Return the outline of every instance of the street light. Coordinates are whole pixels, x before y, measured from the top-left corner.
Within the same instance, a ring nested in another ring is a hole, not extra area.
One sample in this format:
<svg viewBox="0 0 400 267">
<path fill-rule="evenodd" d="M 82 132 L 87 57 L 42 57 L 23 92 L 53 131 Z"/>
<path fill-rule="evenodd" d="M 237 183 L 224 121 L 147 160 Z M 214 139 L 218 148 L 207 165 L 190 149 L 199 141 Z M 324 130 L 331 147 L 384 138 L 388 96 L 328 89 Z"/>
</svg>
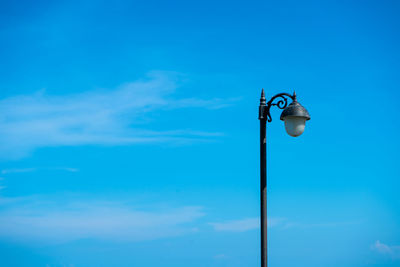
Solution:
<svg viewBox="0 0 400 267">
<path fill-rule="evenodd" d="M 260 204 L 261 248 L 261 267 L 267 267 L 268 263 L 267 258 L 267 211 L 266 172 L 266 123 L 272 121 L 270 110 L 271 106 L 276 106 L 280 109 L 284 109 L 279 119 L 284 120 L 286 132 L 290 135 L 294 137 L 300 136 L 304 131 L 306 121 L 310 120 L 310 116 L 306 109 L 297 101 L 296 93 L 295 92 L 291 95 L 287 93 L 281 93 L 273 96 L 267 103 L 265 97 L 264 90 L 262 90 L 261 94 L 259 110 L 260 130 Z M 292 104 L 287 105 L 288 98 L 292 99 Z"/>
</svg>

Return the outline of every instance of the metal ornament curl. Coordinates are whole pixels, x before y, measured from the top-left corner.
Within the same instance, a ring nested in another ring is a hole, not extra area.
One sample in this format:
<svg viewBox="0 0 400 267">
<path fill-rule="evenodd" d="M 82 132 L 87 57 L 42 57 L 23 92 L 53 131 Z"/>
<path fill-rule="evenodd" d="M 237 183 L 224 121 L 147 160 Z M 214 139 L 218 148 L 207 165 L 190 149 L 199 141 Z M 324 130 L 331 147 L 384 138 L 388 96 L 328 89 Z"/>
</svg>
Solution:
<svg viewBox="0 0 400 267">
<path fill-rule="evenodd" d="M 293 102 L 296 101 L 296 94 L 295 92 L 291 95 L 287 93 L 281 93 L 277 94 L 271 98 L 267 103 L 266 101 L 264 91 L 263 89 L 262 92 L 260 102 L 260 110 L 259 119 L 263 119 L 267 121 L 267 122 L 271 122 L 272 118 L 270 113 L 270 109 L 272 106 L 276 106 L 280 109 L 285 109 L 288 105 L 288 98 L 291 98 Z M 280 99 L 276 102 L 273 102 L 277 99 Z"/>
</svg>

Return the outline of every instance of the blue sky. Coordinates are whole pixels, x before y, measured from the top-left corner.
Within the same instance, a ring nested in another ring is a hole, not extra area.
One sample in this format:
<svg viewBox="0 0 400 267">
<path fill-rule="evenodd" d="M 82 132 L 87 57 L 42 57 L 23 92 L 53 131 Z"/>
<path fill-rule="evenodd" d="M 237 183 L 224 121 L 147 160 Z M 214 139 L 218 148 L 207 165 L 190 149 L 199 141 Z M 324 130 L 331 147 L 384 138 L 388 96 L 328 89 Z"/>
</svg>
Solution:
<svg viewBox="0 0 400 267">
<path fill-rule="evenodd" d="M 269 261 L 271 266 L 400 266 L 400 168 L 398 162 L 400 77 L 399 3 L 395 1 L 200 1 L 2 1 L 0 5 L 0 235 L 1 266 L 215 266 L 259 266 L 259 139 L 258 102 L 262 86 L 268 97 L 280 92 L 297 92 L 298 99 L 312 115 L 304 134 L 297 138 L 288 137 L 279 118 L 280 111 L 272 110 L 273 121 L 268 124 L 268 173 Z"/>
</svg>

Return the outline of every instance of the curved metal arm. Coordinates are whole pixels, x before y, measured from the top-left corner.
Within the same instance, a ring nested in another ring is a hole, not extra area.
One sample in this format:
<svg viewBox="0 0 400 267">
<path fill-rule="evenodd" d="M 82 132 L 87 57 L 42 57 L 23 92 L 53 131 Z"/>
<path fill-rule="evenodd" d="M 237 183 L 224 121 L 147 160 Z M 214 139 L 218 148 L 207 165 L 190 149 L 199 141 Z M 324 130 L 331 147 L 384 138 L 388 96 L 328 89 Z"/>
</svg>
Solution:
<svg viewBox="0 0 400 267">
<path fill-rule="evenodd" d="M 297 101 L 296 98 L 296 94 L 295 92 L 291 95 L 287 93 L 281 93 L 277 94 L 271 98 L 267 103 L 266 101 L 264 91 L 265 90 L 262 90 L 260 102 L 259 113 L 259 119 L 262 120 L 266 120 L 267 122 L 271 122 L 272 118 L 270 113 L 270 109 L 272 106 L 276 106 L 280 109 L 285 109 L 288 105 L 287 100 L 288 102 L 288 98 L 292 98 L 292 101 Z M 280 98 L 281 99 L 276 102 L 274 102 L 275 100 Z"/>
</svg>

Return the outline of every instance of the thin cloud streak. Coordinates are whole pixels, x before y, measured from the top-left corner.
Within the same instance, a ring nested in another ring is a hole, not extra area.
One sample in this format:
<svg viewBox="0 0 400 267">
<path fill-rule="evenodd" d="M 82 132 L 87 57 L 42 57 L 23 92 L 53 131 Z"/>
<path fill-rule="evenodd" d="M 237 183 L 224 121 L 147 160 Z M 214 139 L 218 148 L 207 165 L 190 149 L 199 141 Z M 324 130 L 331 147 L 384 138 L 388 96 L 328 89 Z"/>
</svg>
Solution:
<svg viewBox="0 0 400 267">
<path fill-rule="evenodd" d="M 373 250 L 376 251 L 381 254 L 384 255 L 391 257 L 394 260 L 400 260 L 400 246 L 391 246 L 383 243 L 378 240 L 371 246 L 372 251 Z"/>
<path fill-rule="evenodd" d="M 18 169 L 5 169 L 1 171 L 2 174 L 19 173 L 26 173 L 33 172 L 37 170 L 36 168 L 20 168 Z"/>
<path fill-rule="evenodd" d="M 25 173 L 29 173 L 38 171 L 43 170 L 53 170 L 60 171 L 73 172 L 77 172 L 80 170 L 76 168 L 66 167 L 54 167 L 52 168 L 23 168 L 5 169 L 1 170 L 1 174 L 6 174 Z"/>
<path fill-rule="evenodd" d="M 198 232 L 198 229 L 190 224 L 205 215 L 201 207 L 191 206 L 157 209 L 142 209 L 126 203 L 115 201 L 83 200 L 64 203 L 56 203 L 48 199 L 26 199 L 3 202 L 4 205 L 0 211 L 0 239 L 21 242 L 63 243 L 81 239 L 93 239 L 115 241 L 126 241 L 131 242 L 171 237 Z"/>
<path fill-rule="evenodd" d="M 360 224 L 360 222 L 353 221 L 351 222 L 339 222 L 317 223 L 312 223 L 304 224 L 306 223 L 289 222 L 286 218 L 278 217 L 271 217 L 273 218 L 268 218 L 267 223 L 268 227 L 278 227 L 285 230 L 294 228 L 298 229 L 322 227 L 336 227 L 354 225 Z M 247 218 L 222 222 L 215 222 L 209 223 L 214 229 L 216 231 L 242 232 L 261 228 L 260 227 L 260 221 L 259 217 L 253 217 L 251 218 Z"/>
<path fill-rule="evenodd" d="M 62 167 L 58 167 L 60 168 L 55 168 L 53 169 L 58 170 L 70 172 L 79 172 L 79 169 L 78 168 Z"/>
<path fill-rule="evenodd" d="M 174 131 L 154 131 L 135 128 L 136 122 L 142 122 L 145 114 L 151 111 L 193 107 L 211 109 L 219 109 L 231 105 L 238 99 L 198 99 L 194 98 L 182 99 L 175 99 L 173 94 L 178 86 L 177 74 L 169 72 L 151 72 L 146 79 L 123 84 L 114 90 L 96 90 L 78 94 L 63 96 L 56 96 L 46 95 L 44 91 L 31 95 L 21 95 L 0 100 L 0 158 L 11 159 L 18 159 L 28 155 L 38 148 L 44 147 L 88 145 L 119 145 L 160 142 L 179 143 L 209 139 L 211 137 L 220 135 L 220 133 L 213 133 L 178 129 Z"/>
<path fill-rule="evenodd" d="M 346 222 L 335 222 L 315 223 L 305 223 L 291 222 L 287 222 L 284 226 L 285 229 L 294 228 L 316 228 L 333 227 L 348 226 L 357 225 L 361 223 L 361 221 L 348 221 Z"/>
<path fill-rule="evenodd" d="M 259 217 L 254 217 L 252 218 L 247 218 L 236 220 L 227 221 L 225 222 L 209 223 L 214 229 L 216 231 L 243 232 L 260 228 L 260 221 Z M 269 227 L 273 227 L 278 225 L 282 223 L 285 219 L 283 218 L 269 218 L 267 222 L 268 226 Z"/>
</svg>

